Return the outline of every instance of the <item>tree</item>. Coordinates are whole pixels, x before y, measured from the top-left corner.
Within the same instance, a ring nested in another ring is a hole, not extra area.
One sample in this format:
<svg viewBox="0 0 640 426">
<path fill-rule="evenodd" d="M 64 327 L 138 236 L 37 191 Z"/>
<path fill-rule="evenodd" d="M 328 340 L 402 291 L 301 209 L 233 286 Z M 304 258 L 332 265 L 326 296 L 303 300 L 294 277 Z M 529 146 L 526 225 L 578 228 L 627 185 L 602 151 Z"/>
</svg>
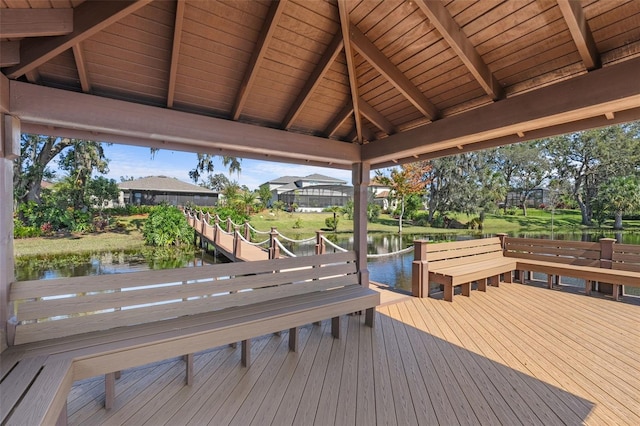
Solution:
<svg viewBox="0 0 640 426">
<path fill-rule="evenodd" d="M 625 212 L 631 212 L 640 206 L 640 186 L 636 177 L 630 176 L 621 177 L 617 176 L 609 179 L 601 185 L 598 196 L 601 204 L 604 208 L 613 214 L 615 218 L 614 225 L 615 230 L 623 230 L 622 218 Z"/>
<path fill-rule="evenodd" d="M 203 174 L 211 174 L 214 170 L 214 165 L 213 161 L 216 155 L 197 153 L 197 164 L 195 168 L 189 171 L 189 175 L 193 182 L 197 184 Z M 236 157 L 222 156 L 222 164 L 229 169 L 229 173 L 236 173 L 239 175 L 241 171 L 241 161 L 243 160 Z"/>
<path fill-rule="evenodd" d="M 66 151 L 61 154 L 59 162 L 60 168 L 68 173 L 69 189 L 69 200 L 76 209 L 81 209 L 91 206 L 86 195 L 88 183 L 94 170 L 103 174 L 108 172 L 108 165 L 109 161 L 104 155 L 102 144 L 99 142 L 84 140 L 75 140 L 72 149 Z"/>
<path fill-rule="evenodd" d="M 272 195 L 269 184 L 265 183 L 265 184 L 261 185 L 258 190 L 258 196 L 260 200 L 262 208 L 264 209 L 268 208 L 271 203 Z"/>
<path fill-rule="evenodd" d="M 107 202 L 117 198 L 119 193 L 118 185 L 114 179 L 108 179 L 99 175 L 98 177 L 92 179 L 88 182 L 87 187 L 86 195 L 90 204 L 97 204 L 99 207 L 100 214 L 102 217 L 102 212 Z M 91 203 L 92 199 L 95 203 Z"/>
<path fill-rule="evenodd" d="M 390 188 L 390 194 L 399 201 L 400 207 L 399 219 L 398 224 L 399 228 L 398 233 L 402 232 L 403 219 L 405 211 L 405 203 L 407 198 L 414 194 L 422 194 L 426 184 L 425 178 L 426 172 L 430 167 L 426 162 L 416 162 L 403 165 L 399 168 L 392 169 L 389 176 L 386 175 L 380 171 L 376 171 L 376 178 L 378 182 Z"/>
<path fill-rule="evenodd" d="M 205 182 L 201 185 L 219 193 L 228 185 L 230 184 L 230 180 L 222 173 L 216 173 L 218 174 L 208 175 L 208 176 Z"/>
<path fill-rule="evenodd" d="M 257 201 L 257 195 L 255 191 L 244 190 L 238 194 L 236 198 L 240 208 L 244 211 L 247 216 L 248 216 L 252 213 Z"/>
<path fill-rule="evenodd" d="M 229 182 L 229 184 L 225 186 L 221 192 L 222 196 L 224 197 L 224 201 L 225 205 L 232 207 L 237 201 L 239 197 L 240 193 L 240 187 L 237 182 Z"/>
</svg>

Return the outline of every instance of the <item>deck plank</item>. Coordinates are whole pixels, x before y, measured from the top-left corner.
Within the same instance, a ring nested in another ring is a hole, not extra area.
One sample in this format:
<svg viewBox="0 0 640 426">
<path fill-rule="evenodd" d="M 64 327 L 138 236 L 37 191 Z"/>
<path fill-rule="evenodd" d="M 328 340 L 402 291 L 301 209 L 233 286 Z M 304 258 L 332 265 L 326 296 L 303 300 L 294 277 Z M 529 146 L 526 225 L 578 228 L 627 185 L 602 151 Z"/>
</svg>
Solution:
<svg viewBox="0 0 640 426">
<path fill-rule="evenodd" d="M 477 292 L 452 304 L 436 299 L 411 299 L 378 307 L 375 329 L 364 327 L 360 316 L 343 317 L 341 340 L 332 339 L 329 322 L 301 328 L 299 353 L 289 353 L 286 334 L 255 339 L 251 350 L 254 361 L 249 369 L 239 366 L 239 349 L 219 348 L 196 355 L 195 383 L 192 387 L 184 386 L 184 361 L 172 360 L 125 371 L 117 384 L 116 407 L 107 413 L 103 408 L 104 390 L 101 377 L 77 382 L 68 398 L 69 424 L 243 424 L 256 423 L 317 425 L 338 424 L 640 424 L 640 332 L 637 326 L 640 304 L 615 302 L 605 297 L 588 297 L 566 288 L 549 290 L 540 285 L 505 284 L 484 293 Z"/>
</svg>

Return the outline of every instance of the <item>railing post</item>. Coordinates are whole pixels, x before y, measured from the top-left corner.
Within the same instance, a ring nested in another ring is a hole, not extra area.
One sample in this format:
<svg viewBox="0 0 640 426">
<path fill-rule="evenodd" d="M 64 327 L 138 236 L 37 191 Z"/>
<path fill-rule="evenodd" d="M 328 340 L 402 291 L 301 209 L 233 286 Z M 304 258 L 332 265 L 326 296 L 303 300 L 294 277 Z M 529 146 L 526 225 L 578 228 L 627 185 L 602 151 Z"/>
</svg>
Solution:
<svg viewBox="0 0 640 426">
<path fill-rule="evenodd" d="M 280 250 L 277 241 L 278 232 L 276 227 L 272 227 L 271 230 L 270 235 L 269 258 L 270 259 L 278 259 L 280 256 Z"/>
<path fill-rule="evenodd" d="M 616 240 L 612 238 L 602 238 L 599 240 L 600 244 L 600 267 L 606 269 L 612 269 L 613 263 L 613 247 L 616 242 Z M 616 284 L 602 283 L 598 283 L 598 291 L 602 293 L 611 293 L 614 299 L 615 300 L 619 300 L 620 292 L 620 285 Z M 587 289 L 588 294 L 590 289 Z"/>
<path fill-rule="evenodd" d="M 243 235 L 246 240 L 251 241 L 250 235 L 251 237 L 249 224 L 248 220 L 245 220 L 244 226 Z"/>
<path fill-rule="evenodd" d="M 233 250 L 233 254 L 235 259 L 237 260 L 240 258 L 241 254 L 241 247 L 242 241 L 240 237 L 241 236 L 238 230 L 234 230 Z"/>
<path fill-rule="evenodd" d="M 214 222 L 214 241 L 213 241 L 215 245 L 219 245 L 220 236 L 219 233 L 219 225 L 220 219 L 218 215 L 216 214 Z"/>
<path fill-rule="evenodd" d="M 233 228 L 232 219 L 229 217 L 228 216 L 226 223 L 226 232 L 229 233 L 233 232 L 234 229 Z"/>
<path fill-rule="evenodd" d="M 414 260 L 412 264 L 412 293 L 414 297 L 424 298 L 429 296 L 429 289 L 427 252 L 426 247 L 427 249 L 428 240 L 414 240 Z"/>
<path fill-rule="evenodd" d="M 315 253 L 316 255 L 320 255 L 325 253 L 326 252 L 326 248 L 322 236 L 323 238 L 323 232 L 321 231 L 316 231 L 316 236 Z"/>
</svg>

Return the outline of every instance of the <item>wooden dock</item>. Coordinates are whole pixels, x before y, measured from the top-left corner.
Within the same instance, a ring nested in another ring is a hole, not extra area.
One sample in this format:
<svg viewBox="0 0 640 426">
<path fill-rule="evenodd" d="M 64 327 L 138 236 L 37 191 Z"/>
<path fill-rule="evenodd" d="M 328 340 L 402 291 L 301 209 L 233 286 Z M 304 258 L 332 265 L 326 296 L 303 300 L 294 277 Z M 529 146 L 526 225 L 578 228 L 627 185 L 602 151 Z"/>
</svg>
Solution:
<svg viewBox="0 0 640 426">
<path fill-rule="evenodd" d="M 240 366 L 240 348 L 221 347 L 196 355 L 195 385 L 185 387 L 183 361 L 173 360 L 125 371 L 117 384 L 116 406 L 107 412 L 103 407 L 103 378 L 95 378 L 76 383 L 68 399 L 69 424 L 167 424 L 308 425 L 439 424 L 640 425 L 640 305 L 520 284 L 504 284 L 485 293 L 474 291 L 471 298 L 457 296 L 454 304 L 436 299 L 401 298 L 377 309 L 376 328 L 361 327 L 356 315 L 343 322 L 342 340 L 334 340 L 329 332 L 330 322 L 303 327 L 298 354 L 288 352 L 286 333 L 258 338 L 252 348 L 254 362 L 249 369 Z"/>
</svg>

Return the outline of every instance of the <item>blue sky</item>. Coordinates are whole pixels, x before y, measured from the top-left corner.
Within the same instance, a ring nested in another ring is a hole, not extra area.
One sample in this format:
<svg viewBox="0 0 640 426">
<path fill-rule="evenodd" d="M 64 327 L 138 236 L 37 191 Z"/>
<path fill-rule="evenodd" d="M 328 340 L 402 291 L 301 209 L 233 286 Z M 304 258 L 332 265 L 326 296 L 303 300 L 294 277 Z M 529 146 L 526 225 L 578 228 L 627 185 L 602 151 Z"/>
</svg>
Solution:
<svg viewBox="0 0 640 426">
<path fill-rule="evenodd" d="M 163 150 L 158 151 L 152 161 L 149 148 L 114 144 L 110 145 L 104 144 L 105 155 L 110 161 L 109 166 L 110 172 L 105 176 L 120 182 L 120 176 L 130 176 L 135 178 L 162 175 L 175 178 L 192 183 L 187 173 L 197 165 L 197 154 L 179 151 Z M 324 168 L 300 165 L 270 162 L 246 159 L 242 159 L 242 170 L 239 177 L 235 174 L 229 176 L 228 170 L 222 165 L 220 160 L 216 158 L 214 173 L 223 173 L 233 180 L 237 180 L 240 185 L 245 185 L 252 189 L 257 189 L 261 184 L 284 175 L 301 176 L 318 173 L 337 178 L 342 179 L 351 185 L 351 171 L 347 170 Z"/>
</svg>

